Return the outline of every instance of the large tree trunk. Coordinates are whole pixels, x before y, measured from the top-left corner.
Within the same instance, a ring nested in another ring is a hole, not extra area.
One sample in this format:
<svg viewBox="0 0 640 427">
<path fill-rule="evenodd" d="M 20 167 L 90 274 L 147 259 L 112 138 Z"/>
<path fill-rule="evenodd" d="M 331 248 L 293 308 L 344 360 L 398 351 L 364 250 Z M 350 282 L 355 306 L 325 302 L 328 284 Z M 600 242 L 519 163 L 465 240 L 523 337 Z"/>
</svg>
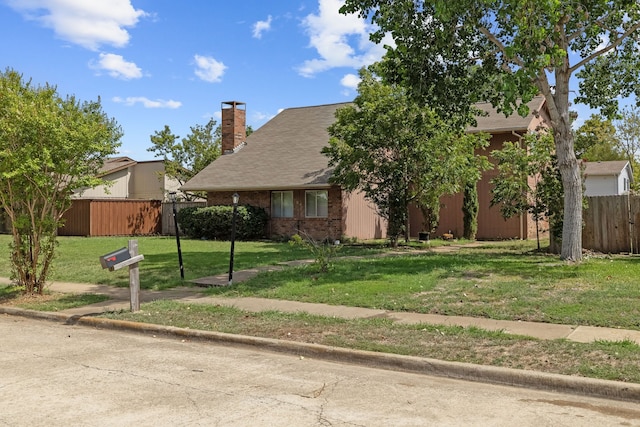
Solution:
<svg viewBox="0 0 640 427">
<path fill-rule="evenodd" d="M 582 183 L 580 169 L 573 147 L 573 137 L 570 129 L 559 129 L 555 134 L 557 156 L 564 189 L 564 209 L 562 236 L 561 258 L 565 260 L 574 261 L 580 261 L 582 258 Z"/>
<path fill-rule="evenodd" d="M 564 193 L 563 225 L 562 238 L 561 258 L 570 261 L 580 261 L 582 257 L 582 200 L 583 196 L 580 166 L 575 155 L 574 141 L 569 114 L 569 75 L 566 69 L 556 70 L 556 87 L 553 96 L 554 105 L 550 106 L 550 113 L 555 142 L 558 165 L 562 178 Z"/>
</svg>

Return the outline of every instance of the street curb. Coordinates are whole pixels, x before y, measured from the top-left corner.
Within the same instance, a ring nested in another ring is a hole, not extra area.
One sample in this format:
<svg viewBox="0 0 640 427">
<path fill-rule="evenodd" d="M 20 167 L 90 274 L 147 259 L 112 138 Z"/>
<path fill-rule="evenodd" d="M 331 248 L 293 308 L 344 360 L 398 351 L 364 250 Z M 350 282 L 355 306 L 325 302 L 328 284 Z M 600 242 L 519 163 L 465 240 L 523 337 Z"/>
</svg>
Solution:
<svg viewBox="0 0 640 427">
<path fill-rule="evenodd" d="M 354 364 L 383 369 L 470 381 L 534 389 L 600 398 L 636 402 L 640 402 L 640 384 L 628 383 L 497 367 L 456 362 L 450 362 L 433 359 L 349 349 L 315 344 L 196 330 L 135 322 L 37 311 L 4 306 L 0 306 L 0 314 L 28 317 L 38 319 L 59 322 L 69 325 L 77 325 L 150 334 L 159 334 L 182 338 L 214 342 L 331 361 Z"/>
</svg>

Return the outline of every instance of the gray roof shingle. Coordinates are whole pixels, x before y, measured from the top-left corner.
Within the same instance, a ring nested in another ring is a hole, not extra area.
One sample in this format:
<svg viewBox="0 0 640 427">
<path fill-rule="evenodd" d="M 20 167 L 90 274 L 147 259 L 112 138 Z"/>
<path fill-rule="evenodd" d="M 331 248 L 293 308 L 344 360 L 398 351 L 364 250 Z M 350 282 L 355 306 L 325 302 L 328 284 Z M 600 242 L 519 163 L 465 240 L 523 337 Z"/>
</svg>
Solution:
<svg viewBox="0 0 640 427">
<path fill-rule="evenodd" d="M 184 191 L 236 191 L 277 190 L 327 187 L 332 172 L 328 165 L 328 158 L 321 153 L 321 149 L 328 145 L 329 137 L 327 129 L 335 120 L 336 109 L 353 103 L 339 103 L 325 105 L 285 109 L 246 138 L 246 145 L 232 154 L 222 155 L 181 187 Z M 543 102 L 542 97 L 537 97 L 529 104 L 532 111 L 527 117 L 523 118 L 516 114 L 506 118 L 501 114 L 496 113 L 489 104 L 477 104 L 481 109 L 492 113 L 487 117 L 478 117 L 477 126 L 468 130 L 472 132 L 484 131 L 490 133 L 514 131 L 526 131 L 534 116 L 534 111 L 542 108 Z"/>
<path fill-rule="evenodd" d="M 283 189 L 327 187 L 331 171 L 328 165 L 328 158 L 321 153 L 321 149 L 328 144 L 329 136 L 327 129 L 335 120 L 335 110 L 350 103 L 339 103 L 326 105 L 285 109 L 246 138 L 246 145 L 235 153 L 221 156 L 182 186 L 182 190 L 227 191 Z"/>
</svg>

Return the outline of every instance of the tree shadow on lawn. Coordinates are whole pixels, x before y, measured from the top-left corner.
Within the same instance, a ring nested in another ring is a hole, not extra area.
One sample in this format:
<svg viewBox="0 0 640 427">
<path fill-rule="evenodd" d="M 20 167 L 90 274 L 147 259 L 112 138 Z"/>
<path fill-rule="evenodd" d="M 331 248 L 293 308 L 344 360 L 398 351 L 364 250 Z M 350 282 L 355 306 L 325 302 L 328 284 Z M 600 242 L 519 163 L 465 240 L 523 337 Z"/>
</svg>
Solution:
<svg viewBox="0 0 640 427">
<path fill-rule="evenodd" d="M 177 248 L 175 253 L 165 253 L 145 255 L 145 260 L 141 262 L 140 277 L 142 289 L 154 288 L 157 284 L 162 283 L 164 287 L 171 287 L 183 285 L 191 286 L 190 280 L 211 276 L 228 273 L 230 261 L 230 251 L 215 250 L 207 251 L 182 251 L 183 268 L 185 275 L 185 281 L 180 281 L 180 269 Z M 265 249 L 270 250 L 269 245 L 250 251 L 234 251 L 234 271 L 244 270 L 290 260 L 301 259 L 300 254 L 295 252 L 275 251 L 276 247 L 281 249 L 282 245 L 273 244 L 273 253 L 265 253 Z M 123 286 L 129 286 L 127 281 Z M 175 280 L 169 279 L 175 276 Z"/>
<path fill-rule="evenodd" d="M 277 289 L 287 282 L 306 281 L 312 286 L 343 284 L 355 282 L 378 282 L 389 276 L 414 276 L 435 274 L 436 281 L 451 278 L 480 278 L 495 275 L 518 277 L 524 281 L 534 277 L 542 281 L 576 277 L 578 273 L 575 269 L 561 262 L 551 263 L 548 256 L 533 254 L 516 254 L 506 251 L 499 253 L 493 252 L 489 254 L 470 252 L 468 253 L 431 253 L 411 254 L 353 259 L 335 259 L 329 272 L 323 273 L 314 265 L 287 269 L 280 271 L 262 273 L 244 283 L 239 283 L 230 288 L 212 288 L 206 292 L 213 294 L 248 293 Z"/>
</svg>

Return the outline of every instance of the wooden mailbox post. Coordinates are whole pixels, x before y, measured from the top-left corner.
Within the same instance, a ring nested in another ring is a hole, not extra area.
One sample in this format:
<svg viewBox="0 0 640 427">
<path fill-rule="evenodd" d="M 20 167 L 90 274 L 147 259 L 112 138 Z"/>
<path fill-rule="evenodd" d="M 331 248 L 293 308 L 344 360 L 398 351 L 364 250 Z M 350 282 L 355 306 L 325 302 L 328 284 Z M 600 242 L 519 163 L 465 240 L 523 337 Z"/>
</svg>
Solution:
<svg viewBox="0 0 640 427">
<path fill-rule="evenodd" d="M 137 240 L 129 240 L 128 244 L 128 248 L 122 248 L 116 251 L 107 254 L 100 257 L 100 261 L 103 268 L 108 268 L 111 272 L 129 266 L 129 271 L 131 312 L 140 311 L 140 298 L 139 261 L 144 260 L 144 255 L 138 253 L 138 244 Z"/>
</svg>

